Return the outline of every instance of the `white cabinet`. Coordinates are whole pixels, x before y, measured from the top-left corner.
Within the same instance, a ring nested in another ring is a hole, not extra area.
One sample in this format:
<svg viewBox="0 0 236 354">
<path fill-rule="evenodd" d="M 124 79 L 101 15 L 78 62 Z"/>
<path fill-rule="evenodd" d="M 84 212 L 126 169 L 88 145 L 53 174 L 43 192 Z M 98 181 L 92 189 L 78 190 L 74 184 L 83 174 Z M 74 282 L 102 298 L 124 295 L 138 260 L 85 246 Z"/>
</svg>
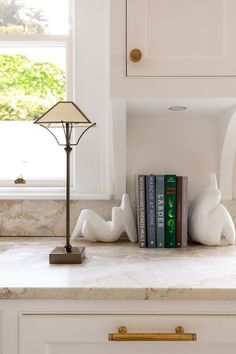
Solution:
<svg viewBox="0 0 236 354">
<path fill-rule="evenodd" d="M 136 300 L 130 301 L 94 300 L 17 300 L 1 300 L 0 309 L 2 314 L 0 354 L 130 354 L 157 353 L 170 354 L 174 352 L 178 354 L 188 353 L 195 354 L 236 354 L 236 338 L 235 334 L 236 322 L 236 312 L 235 301 L 156 301 Z M 184 329 L 184 334 L 196 334 L 197 340 L 185 341 L 109 341 L 109 334 L 117 334 L 120 326 L 126 326 L 128 335 L 133 333 L 138 334 L 138 337 L 152 333 L 162 334 L 168 333 L 175 334 L 175 328 L 181 325 Z"/>
<path fill-rule="evenodd" d="M 159 172 L 164 174 L 174 170 L 178 174 L 185 174 L 192 178 L 190 185 L 190 198 L 194 197 L 204 188 L 210 171 L 219 171 L 217 178 L 222 194 L 222 199 L 232 199 L 233 191 L 232 179 L 234 166 L 235 140 L 235 130 L 234 126 L 235 116 L 233 110 L 236 100 L 236 44 L 235 40 L 236 22 L 234 18 L 236 11 L 236 0 L 110 0 L 110 93 L 112 98 L 113 144 L 113 167 L 114 195 L 118 200 L 124 192 L 133 193 L 133 181 L 136 174 Z M 159 146 L 159 139 L 151 135 L 146 127 L 151 126 L 152 132 L 163 132 L 162 137 L 167 137 L 162 119 L 167 116 L 175 117 L 181 121 L 173 132 L 178 136 L 186 132 L 186 136 L 190 137 L 198 117 L 198 123 L 205 135 L 205 143 L 202 143 L 202 136 L 195 134 L 197 140 L 195 149 L 193 140 L 188 143 L 185 137 L 174 143 L 184 151 L 192 150 L 190 158 L 181 157 L 181 153 L 166 150 L 156 158 L 152 151 L 163 151 L 165 140 Z M 136 48 L 142 51 L 142 58 L 134 63 L 130 58 L 130 52 Z M 214 115 L 216 118 L 208 132 L 204 127 L 209 117 Z M 183 112 L 174 112 L 167 109 L 172 106 L 184 106 L 188 108 Z M 211 152 L 211 157 L 202 160 L 203 153 L 197 148 L 200 140 L 202 150 Z M 196 154 L 197 158 L 196 163 L 192 166 L 192 158 Z M 136 147 L 144 146 L 140 154 Z M 221 110 L 217 103 L 224 105 L 225 109 Z M 191 129 L 190 117 L 194 117 Z M 202 117 L 206 117 L 202 125 L 200 121 Z M 186 129 L 189 123 L 190 135 Z M 213 110 L 207 110 L 211 106 Z"/>
<path fill-rule="evenodd" d="M 162 99 L 187 97 L 210 98 L 224 98 L 235 97 L 236 87 L 236 46 L 235 42 L 236 24 L 235 18 L 236 0 L 109 0 L 110 6 L 110 93 L 113 98 L 121 97 L 128 98 L 155 98 Z M 142 51 L 142 58 L 137 62 L 130 61 L 130 51 L 136 48 Z"/>
<path fill-rule="evenodd" d="M 159 352 L 166 354 L 174 352 L 180 354 L 187 352 L 193 354 L 221 354 L 224 352 L 228 354 L 235 354 L 236 348 L 236 339 L 235 334 L 236 320 L 236 316 L 230 315 L 199 315 L 192 314 L 164 315 L 138 314 L 134 315 L 124 314 L 85 314 L 73 313 L 69 314 L 57 313 L 46 314 L 40 313 L 21 313 L 19 323 L 19 336 L 20 349 L 19 354 L 75 354 L 79 353 L 90 354 L 121 354 L 125 353 L 134 354 L 140 354 L 146 352 L 150 354 L 155 354 Z M 109 333 L 118 333 L 118 329 L 121 325 L 126 326 L 129 333 L 137 333 L 139 338 L 148 333 L 175 333 L 176 326 L 182 326 L 186 332 L 196 334 L 197 341 L 130 341 L 124 336 L 126 341 L 109 341 Z"/>
<path fill-rule="evenodd" d="M 236 76 L 236 46 L 235 42 L 236 24 L 235 18 L 236 8 L 236 0 L 127 0 L 127 76 L 227 76 Z M 141 60 L 135 63 L 129 59 L 129 54 L 133 48 L 139 48 L 142 52 L 142 56 Z"/>
</svg>

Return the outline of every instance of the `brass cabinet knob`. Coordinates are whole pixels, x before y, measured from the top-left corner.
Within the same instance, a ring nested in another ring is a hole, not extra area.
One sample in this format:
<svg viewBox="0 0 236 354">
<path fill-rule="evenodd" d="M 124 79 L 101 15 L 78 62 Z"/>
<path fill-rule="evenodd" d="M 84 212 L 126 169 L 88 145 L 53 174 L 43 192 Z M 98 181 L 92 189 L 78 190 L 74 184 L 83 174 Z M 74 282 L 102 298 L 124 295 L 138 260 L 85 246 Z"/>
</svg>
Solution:
<svg viewBox="0 0 236 354">
<path fill-rule="evenodd" d="M 126 326 L 121 326 L 118 328 L 118 332 L 121 334 L 126 334 L 127 332 L 128 331 Z"/>
<path fill-rule="evenodd" d="M 142 57 L 142 53 L 140 49 L 134 48 L 136 49 L 132 49 L 130 52 L 130 59 L 131 61 L 136 62 L 140 61 Z"/>
</svg>

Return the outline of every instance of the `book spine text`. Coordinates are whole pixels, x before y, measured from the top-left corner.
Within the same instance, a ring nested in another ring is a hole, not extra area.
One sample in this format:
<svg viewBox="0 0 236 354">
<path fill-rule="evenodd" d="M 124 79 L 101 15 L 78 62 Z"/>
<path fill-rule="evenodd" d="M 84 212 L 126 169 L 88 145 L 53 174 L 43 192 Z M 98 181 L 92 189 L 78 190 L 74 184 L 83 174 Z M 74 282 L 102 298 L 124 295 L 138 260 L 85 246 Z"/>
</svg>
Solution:
<svg viewBox="0 0 236 354">
<path fill-rule="evenodd" d="M 157 248 L 161 248 L 165 247 L 165 213 L 164 192 L 164 176 L 162 175 L 157 175 L 156 178 L 156 222 L 157 228 L 156 232 L 157 242 Z"/>
<path fill-rule="evenodd" d="M 146 214 L 147 220 L 146 218 L 147 224 L 147 246 L 151 248 L 155 248 L 156 246 L 156 218 L 155 191 L 155 187 L 156 185 L 155 180 L 155 176 L 153 175 L 148 175 L 150 176 L 146 176 Z"/>
<path fill-rule="evenodd" d="M 143 175 L 138 175 L 136 178 L 136 197 L 137 217 L 138 238 L 139 246 L 144 249 L 147 245 L 146 240 L 146 212 L 145 191 L 145 176 Z"/>
</svg>

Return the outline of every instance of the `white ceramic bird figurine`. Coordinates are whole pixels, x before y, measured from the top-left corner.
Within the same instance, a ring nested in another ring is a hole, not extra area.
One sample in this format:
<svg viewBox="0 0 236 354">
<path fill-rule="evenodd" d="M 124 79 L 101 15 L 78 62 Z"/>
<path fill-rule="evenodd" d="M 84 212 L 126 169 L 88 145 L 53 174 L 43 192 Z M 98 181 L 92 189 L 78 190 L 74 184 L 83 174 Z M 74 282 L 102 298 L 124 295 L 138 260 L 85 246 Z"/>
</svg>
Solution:
<svg viewBox="0 0 236 354">
<path fill-rule="evenodd" d="M 225 207 L 220 203 L 221 197 L 221 193 L 219 189 L 218 190 L 216 175 L 212 172 L 209 177 L 209 184 L 192 202 L 189 209 L 189 234 L 191 239 L 202 244 L 211 246 L 212 245 L 219 245 L 221 241 L 221 236 L 224 236 L 229 244 L 235 244 L 235 229 L 233 221 L 229 213 Z"/>
<path fill-rule="evenodd" d="M 89 209 L 85 209 L 81 212 L 71 236 L 72 240 L 78 238 L 76 237 L 82 236 L 91 241 L 95 241 L 112 242 L 117 241 L 122 233 L 125 232 L 131 242 L 137 242 L 137 233 L 136 228 L 135 221 L 129 199 L 128 194 L 124 194 L 121 203 L 120 207 L 112 207 L 112 221 L 106 221 L 94 211 Z"/>
</svg>

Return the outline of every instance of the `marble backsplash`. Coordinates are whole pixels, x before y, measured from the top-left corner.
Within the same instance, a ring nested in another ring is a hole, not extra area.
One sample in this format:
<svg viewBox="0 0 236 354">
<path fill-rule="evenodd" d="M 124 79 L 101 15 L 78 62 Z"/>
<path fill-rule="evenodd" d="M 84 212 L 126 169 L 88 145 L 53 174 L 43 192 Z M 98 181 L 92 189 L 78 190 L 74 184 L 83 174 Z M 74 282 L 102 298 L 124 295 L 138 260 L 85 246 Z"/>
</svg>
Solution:
<svg viewBox="0 0 236 354">
<path fill-rule="evenodd" d="M 61 236 L 65 235 L 65 201 L 61 200 L 0 200 L 0 236 Z M 111 217 L 111 210 L 113 206 L 119 206 L 121 202 L 112 200 L 110 201 L 88 201 L 83 200 L 79 201 L 71 201 L 71 232 L 82 209 L 91 209 L 98 213 L 108 221 Z"/>
<path fill-rule="evenodd" d="M 61 200 L 0 200 L 0 236 L 61 236 L 65 235 L 65 201 Z M 111 200 L 107 201 L 100 201 L 83 200 L 79 201 L 71 201 L 71 232 L 82 209 L 92 209 L 107 220 L 111 220 L 111 210 L 113 206 L 120 206 L 120 201 Z M 236 226 L 236 201 L 224 201 L 223 203 L 231 214 L 231 215 Z"/>
</svg>

